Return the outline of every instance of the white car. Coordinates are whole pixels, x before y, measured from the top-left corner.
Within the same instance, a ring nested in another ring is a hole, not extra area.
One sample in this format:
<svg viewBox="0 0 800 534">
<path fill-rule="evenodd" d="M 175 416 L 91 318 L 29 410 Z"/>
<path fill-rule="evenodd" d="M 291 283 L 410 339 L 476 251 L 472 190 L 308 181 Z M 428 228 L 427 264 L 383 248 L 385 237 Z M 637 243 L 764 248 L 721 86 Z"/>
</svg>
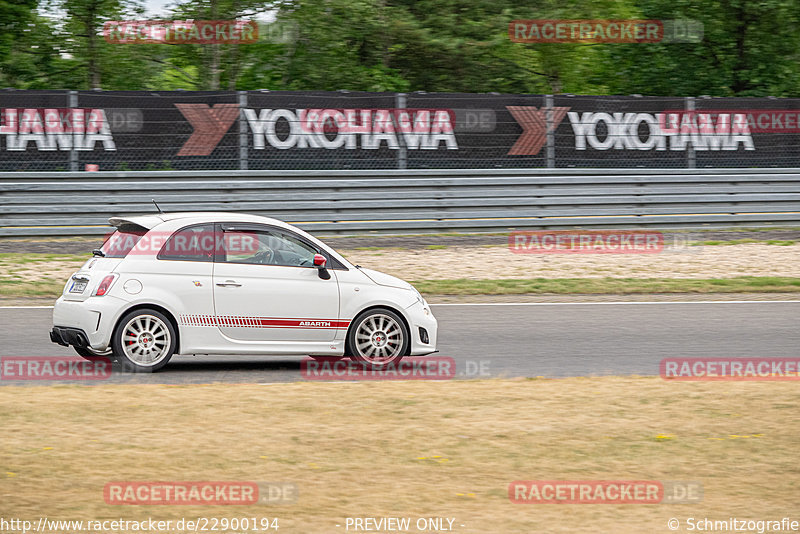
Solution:
<svg viewBox="0 0 800 534">
<path fill-rule="evenodd" d="M 154 371 L 166 365 L 172 355 L 219 354 L 304 355 L 316 357 L 350 357 L 371 366 L 389 366 L 407 355 L 425 355 L 436 351 L 437 323 L 426 301 L 412 285 L 392 276 L 356 266 L 313 236 L 287 223 L 259 216 L 228 213 L 161 213 L 152 215 L 113 218 L 108 221 L 117 229 L 68 282 L 53 309 L 52 342 L 71 346 L 86 359 L 112 355 L 127 371 Z"/>
</svg>

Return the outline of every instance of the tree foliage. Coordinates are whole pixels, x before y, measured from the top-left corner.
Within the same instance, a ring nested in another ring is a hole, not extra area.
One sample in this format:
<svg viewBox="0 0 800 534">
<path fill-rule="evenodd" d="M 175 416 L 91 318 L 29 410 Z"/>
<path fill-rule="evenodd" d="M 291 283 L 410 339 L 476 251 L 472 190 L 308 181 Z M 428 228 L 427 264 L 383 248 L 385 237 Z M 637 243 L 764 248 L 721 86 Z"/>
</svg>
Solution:
<svg viewBox="0 0 800 534">
<path fill-rule="evenodd" d="M 538 0 L 525 4 L 507 0 L 178 0 L 169 16 L 173 19 L 260 19 L 262 36 L 255 44 L 110 44 L 102 38 L 104 21 L 145 17 L 142 0 L 5 0 L 0 0 L 0 86 L 22 88 L 83 89 L 96 87 L 111 90 L 227 89 L 412 91 L 745 96 L 800 96 L 800 33 L 795 31 L 800 21 L 800 0 Z M 692 19 L 702 22 L 705 36 L 700 43 L 612 44 L 523 44 L 510 41 L 507 26 L 514 19 L 628 19 Z"/>
</svg>

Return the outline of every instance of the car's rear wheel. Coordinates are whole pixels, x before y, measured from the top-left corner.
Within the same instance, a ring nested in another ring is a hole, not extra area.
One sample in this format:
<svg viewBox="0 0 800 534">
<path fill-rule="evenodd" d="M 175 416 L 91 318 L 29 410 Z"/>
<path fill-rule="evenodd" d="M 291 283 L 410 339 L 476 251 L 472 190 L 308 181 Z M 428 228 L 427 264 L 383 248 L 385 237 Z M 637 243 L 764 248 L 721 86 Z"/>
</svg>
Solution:
<svg viewBox="0 0 800 534">
<path fill-rule="evenodd" d="M 374 309 L 365 311 L 354 320 L 348 334 L 348 354 L 353 360 L 369 364 L 374 367 L 383 367 L 399 362 L 408 351 L 409 341 L 409 334 L 404 322 L 396 313 L 387 309 Z"/>
<path fill-rule="evenodd" d="M 112 337 L 112 344 L 113 352 L 119 361 L 123 370 L 130 372 L 152 372 L 158 370 L 168 363 L 177 346 L 177 338 L 175 330 L 170 320 L 160 312 L 152 309 L 139 309 L 126 314 L 119 322 Z"/>
<path fill-rule="evenodd" d="M 104 351 L 97 351 L 88 347 L 81 347 L 73 346 L 73 347 L 77 354 L 86 359 L 92 361 L 105 358 L 108 359 L 113 359 L 113 352 L 111 348 Z"/>
</svg>

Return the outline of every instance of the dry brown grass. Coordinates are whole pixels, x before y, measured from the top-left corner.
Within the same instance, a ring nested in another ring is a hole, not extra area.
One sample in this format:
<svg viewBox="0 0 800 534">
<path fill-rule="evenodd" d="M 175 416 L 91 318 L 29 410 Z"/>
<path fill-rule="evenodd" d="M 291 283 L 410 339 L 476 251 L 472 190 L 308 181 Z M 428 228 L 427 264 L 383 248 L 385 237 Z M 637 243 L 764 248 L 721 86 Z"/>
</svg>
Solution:
<svg viewBox="0 0 800 534">
<path fill-rule="evenodd" d="M 800 290 L 800 244 L 784 246 L 749 243 L 724 246 L 690 247 L 660 254 L 615 255 L 611 254 L 549 255 L 514 254 L 504 247 L 456 247 L 412 250 L 394 249 L 344 250 L 352 261 L 412 281 L 424 295 L 577 294 L 615 294 L 749 292 L 790 292 Z M 4 302 L 13 298 L 57 298 L 69 276 L 87 259 L 87 255 L 24 254 L 0 253 L 0 299 Z"/>
<path fill-rule="evenodd" d="M 4 387 L 0 389 L 0 421 L 3 431 L 0 500 L 3 517 L 80 519 L 278 516 L 283 532 L 337 532 L 347 516 L 456 517 L 456 532 L 665 532 L 668 518 L 737 516 L 763 519 L 797 515 L 798 473 L 797 451 L 800 392 L 794 383 L 670 383 L 657 378 L 613 377 L 552 380 L 498 380 L 437 383 L 298 383 L 269 385 Z M 689 505 L 514 505 L 507 498 L 508 483 L 520 479 L 623 479 L 700 480 L 704 485 L 704 503 Z M 108 506 L 102 498 L 106 481 L 209 480 L 286 481 L 297 483 L 300 494 L 297 504 L 259 507 Z"/>
</svg>

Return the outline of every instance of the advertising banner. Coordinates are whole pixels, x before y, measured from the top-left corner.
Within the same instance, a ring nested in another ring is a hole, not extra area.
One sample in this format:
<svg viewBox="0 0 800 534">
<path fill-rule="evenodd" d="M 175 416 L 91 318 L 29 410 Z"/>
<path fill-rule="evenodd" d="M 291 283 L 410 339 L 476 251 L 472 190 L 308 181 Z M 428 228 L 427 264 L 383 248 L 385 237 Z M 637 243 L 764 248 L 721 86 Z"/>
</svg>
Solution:
<svg viewBox="0 0 800 534">
<path fill-rule="evenodd" d="M 785 167 L 800 165 L 800 99 L 542 95 L 256 91 L 200 92 L 8 91 L 0 91 L 0 171 L 190 170 L 269 169 L 279 170 L 505 168 L 637 168 Z"/>
</svg>

